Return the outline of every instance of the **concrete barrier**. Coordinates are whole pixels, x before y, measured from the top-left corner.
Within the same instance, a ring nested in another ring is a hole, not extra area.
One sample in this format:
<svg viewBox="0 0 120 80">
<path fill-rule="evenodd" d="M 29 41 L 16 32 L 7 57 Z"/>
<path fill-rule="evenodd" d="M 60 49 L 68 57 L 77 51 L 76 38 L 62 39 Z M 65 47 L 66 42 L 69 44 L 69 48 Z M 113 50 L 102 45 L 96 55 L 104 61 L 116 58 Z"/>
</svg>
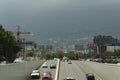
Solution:
<svg viewBox="0 0 120 80">
<path fill-rule="evenodd" d="M 55 76 L 55 80 L 58 80 L 59 70 L 60 63 L 60 59 L 57 59 L 57 64 Z"/>
<path fill-rule="evenodd" d="M 23 63 L 16 63 L 4 65 L 0 65 L 0 80 L 28 80 L 28 76 L 29 77 L 31 72 L 33 69 L 37 69 L 40 65 L 43 65 L 41 64 L 45 61 L 44 60 L 41 60 L 37 61 L 30 61 Z"/>
</svg>

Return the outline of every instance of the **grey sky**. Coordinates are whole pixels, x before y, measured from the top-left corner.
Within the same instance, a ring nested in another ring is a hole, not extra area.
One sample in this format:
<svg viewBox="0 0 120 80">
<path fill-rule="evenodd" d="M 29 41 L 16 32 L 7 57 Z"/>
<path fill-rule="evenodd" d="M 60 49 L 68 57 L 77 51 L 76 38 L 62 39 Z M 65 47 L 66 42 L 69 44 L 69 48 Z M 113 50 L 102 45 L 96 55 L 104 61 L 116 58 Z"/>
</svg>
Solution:
<svg viewBox="0 0 120 80">
<path fill-rule="evenodd" d="M 120 0 L 0 0 L 0 23 L 3 24 L 4 27 L 9 30 L 15 30 L 15 26 L 18 25 L 23 26 L 21 27 L 27 31 L 31 31 L 34 32 L 36 37 L 40 34 L 39 37 L 41 38 L 60 37 L 71 37 L 73 38 L 86 37 L 99 34 L 116 35 L 120 35 L 119 28 L 120 30 Z"/>
</svg>

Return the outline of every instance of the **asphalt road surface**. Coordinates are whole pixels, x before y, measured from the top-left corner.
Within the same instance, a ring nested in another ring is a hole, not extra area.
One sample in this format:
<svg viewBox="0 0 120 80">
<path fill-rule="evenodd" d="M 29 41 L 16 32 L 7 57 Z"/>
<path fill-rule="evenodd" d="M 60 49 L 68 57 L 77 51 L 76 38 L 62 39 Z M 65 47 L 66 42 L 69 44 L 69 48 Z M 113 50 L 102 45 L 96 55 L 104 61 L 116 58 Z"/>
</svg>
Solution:
<svg viewBox="0 0 120 80">
<path fill-rule="evenodd" d="M 30 80 L 30 76 L 31 70 L 36 68 L 42 64 L 43 62 L 43 60 L 39 60 L 35 61 L 27 61 L 23 63 L 14 63 L 8 64 L 0 65 L 0 80 Z"/>
<path fill-rule="evenodd" d="M 62 62 L 61 60 L 60 69 L 59 76 L 59 80 L 62 80 L 67 77 L 73 77 L 77 80 L 86 80 L 85 72 L 84 71 L 81 67 L 78 62 L 74 61 L 72 61 L 72 64 L 68 64 L 68 62 Z"/>
<path fill-rule="evenodd" d="M 52 63 L 56 63 L 57 65 L 57 61 L 51 60 L 50 60 L 46 61 L 46 62 L 48 66 L 47 68 L 42 68 L 42 65 L 39 70 L 40 70 L 40 74 L 42 74 L 44 72 L 51 72 L 52 76 L 52 80 L 54 80 L 55 76 L 56 69 L 50 69 L 50 64 Z M 42 80 L 42 78 L 39 79 Z"/>
<path fill-rule="evenodd" d="M 102 80 L 120 80 L 120 65 L 114 65 L 116 64 L 112 65 L 114 64 L 101 63 L 93 62 L 84 61 L 80 62 L 80 63 L 84 64 L 90 68 L 88 69 L 90 69 L 102 78 Z"/>
</svg>

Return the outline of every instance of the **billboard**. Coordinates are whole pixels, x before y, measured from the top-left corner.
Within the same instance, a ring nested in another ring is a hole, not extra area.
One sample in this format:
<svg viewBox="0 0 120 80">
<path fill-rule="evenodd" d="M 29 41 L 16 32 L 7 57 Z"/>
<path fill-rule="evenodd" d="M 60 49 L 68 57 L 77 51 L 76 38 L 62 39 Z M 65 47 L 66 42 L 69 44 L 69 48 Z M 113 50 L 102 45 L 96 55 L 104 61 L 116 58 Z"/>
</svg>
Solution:
<svg viewBox="0 0 120 80">
<path fill-rule="evenodd" d="M 120 43 L 113 43 L 112 46 L 120 46 Z"/>
<path fill-rule="evenodd" d="M 96 47 L 98 45 L 91 43 L 93 44 L 89 44 L 86 46 L 91 47 Z"/>
</svg>

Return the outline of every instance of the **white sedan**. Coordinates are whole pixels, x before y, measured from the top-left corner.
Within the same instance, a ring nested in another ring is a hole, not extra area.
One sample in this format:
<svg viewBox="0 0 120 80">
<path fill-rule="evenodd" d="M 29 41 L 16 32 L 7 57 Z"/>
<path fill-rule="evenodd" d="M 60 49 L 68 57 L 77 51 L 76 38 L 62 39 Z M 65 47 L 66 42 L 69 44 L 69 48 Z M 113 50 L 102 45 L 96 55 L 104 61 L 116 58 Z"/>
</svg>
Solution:
<svg viewBox="0 0 120 80">
<path fill-rule="evenodd" d="M 48 67 L 47 63 L 44 63 L 42 66 L 42 68 L 47 68 Z"/>
<path fill-rule="evenodd" d="M 73 77 L 67 77 L 62 80 L 77 80 Z"/>
<path fill-rule="evenodd" d="M 16 58 L 14 61 L 14 63 L 24 63 L 25 61 L 21 58 Z"/>
<path fill-rule="evenodd" d="M 31 74 L 31 79 L 39 79 L 40 77 L 40 71 L 38 70 L 33 70 Z"/>
</svg>

